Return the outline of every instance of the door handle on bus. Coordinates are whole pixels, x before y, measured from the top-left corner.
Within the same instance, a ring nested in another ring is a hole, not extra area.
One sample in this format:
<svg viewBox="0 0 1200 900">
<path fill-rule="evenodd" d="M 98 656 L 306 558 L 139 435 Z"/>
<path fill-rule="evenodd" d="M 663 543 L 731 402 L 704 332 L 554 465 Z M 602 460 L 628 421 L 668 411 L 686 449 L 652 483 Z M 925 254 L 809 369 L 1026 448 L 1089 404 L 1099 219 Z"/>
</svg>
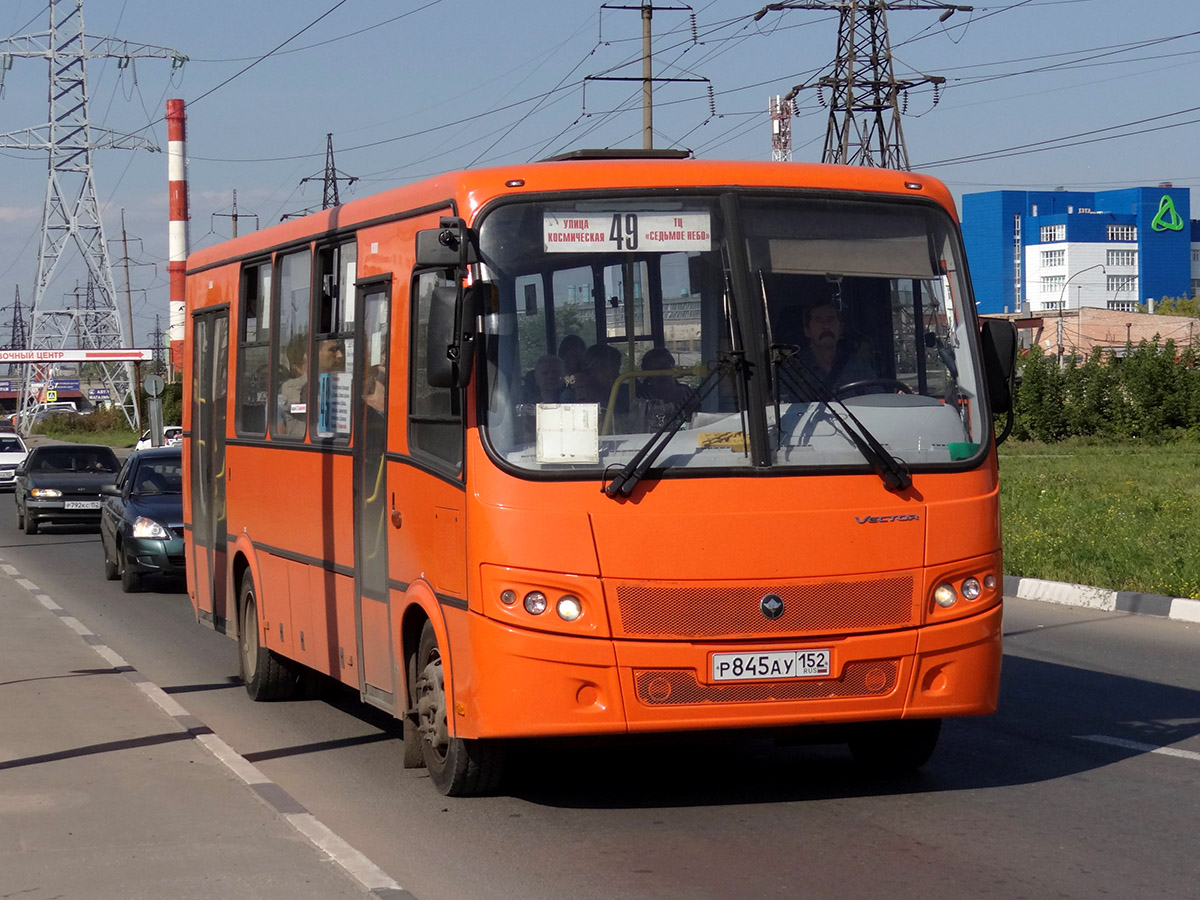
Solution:
<svg viewBox="0 0 1200 900">
<path fill-rule="evenodd" d="M 397 529 L 401 528 L 402 524 L 402 515 L 400 511 L 396 509 L 391 509 L 390 518 L 392 526 Z"/>
</svg>

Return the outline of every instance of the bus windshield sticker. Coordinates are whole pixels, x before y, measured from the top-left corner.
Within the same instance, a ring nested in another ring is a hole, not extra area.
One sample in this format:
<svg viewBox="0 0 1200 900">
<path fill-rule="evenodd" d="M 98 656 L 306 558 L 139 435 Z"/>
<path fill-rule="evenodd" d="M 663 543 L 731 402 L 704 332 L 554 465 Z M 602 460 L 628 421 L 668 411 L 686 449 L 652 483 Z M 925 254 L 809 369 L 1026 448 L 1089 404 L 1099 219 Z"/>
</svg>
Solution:
<svg viewBox="0 0 1200 900">
<path fill-rule="evenodd" d="M 621 212 L 545 212 L 543 219 L 544 251 L 548 253 L 569 253 L 588 251 L 607 253 L 705 251 L 711 250 L 711 217 L 709 212 L 643 213 L 625 211 Z"/>
<path fill-rule="evenodd" d="M 560 404 L 556 403 L 538 403 L 536 407 L 536 460 L 540 463 L 597 463 L 599 459 L 599 405 L 595 403 Z"/>
</svg>

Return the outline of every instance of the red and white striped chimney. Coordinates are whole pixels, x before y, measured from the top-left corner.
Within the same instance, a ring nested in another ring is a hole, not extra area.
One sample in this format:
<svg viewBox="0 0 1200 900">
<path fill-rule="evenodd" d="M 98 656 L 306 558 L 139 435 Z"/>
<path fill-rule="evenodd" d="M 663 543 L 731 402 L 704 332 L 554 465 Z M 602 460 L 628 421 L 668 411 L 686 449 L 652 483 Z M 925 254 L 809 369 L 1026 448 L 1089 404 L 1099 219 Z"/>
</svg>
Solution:
<svg viewBox="0 0 1200 900">
<path fill-rule="evenodd" d="M 172 366 L 182 369 L 182 361 L 179 357 L 184 337 L 185 313 L 185 270 L 188 251 L 188 204 L 186 170 L 186 121 L 183 99 L 169 99 L 167 103 L 169 203 L 168 256 L 169 294 L 169 324 L 168 335 L 171 346 Z"/>
</svg>

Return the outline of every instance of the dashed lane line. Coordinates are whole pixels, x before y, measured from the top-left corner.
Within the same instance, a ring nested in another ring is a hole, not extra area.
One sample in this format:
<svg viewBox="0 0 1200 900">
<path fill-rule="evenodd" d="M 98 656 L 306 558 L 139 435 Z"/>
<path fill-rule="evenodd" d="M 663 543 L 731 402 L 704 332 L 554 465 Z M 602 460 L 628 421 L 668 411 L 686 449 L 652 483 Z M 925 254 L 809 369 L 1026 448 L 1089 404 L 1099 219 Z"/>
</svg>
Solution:
<svg viewBox="0 0 1200 900">
<path fill-rule="evenodd" d="M 16 566 L 0 561 L 0 570 L 25 589 L 44 607 L 52 612 L 116 670 L 121 672 L 150 700 L 172 718 L 213 756 L 223 764 L 319 850 L 337 863 L 377 900 L 417 900 L 414 896 L 363 854 L 319 821 L 281 787 L 272 781 L 158 686 L 149 681 L 75 617 L 70 615 L 38 586 L 22 576 Z"/>
</svg>

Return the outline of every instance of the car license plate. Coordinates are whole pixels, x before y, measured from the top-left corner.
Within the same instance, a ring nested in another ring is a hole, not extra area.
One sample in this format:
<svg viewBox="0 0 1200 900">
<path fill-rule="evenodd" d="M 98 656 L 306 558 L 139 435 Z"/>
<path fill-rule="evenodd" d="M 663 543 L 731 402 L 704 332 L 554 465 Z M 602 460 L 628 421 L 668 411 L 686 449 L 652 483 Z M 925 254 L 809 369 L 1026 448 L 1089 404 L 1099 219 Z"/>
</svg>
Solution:
<svg viewBox="0 0 1200 900">
<path fill-rule="evenodd" d="M 800 678 L 827 677 L 830 673 L 830 650 L 826 648 L 800 650 L 732 653 L 717 653 L 712 656 L 712 677 L 714 681 L 743 680 L 778 680 Z"/>
<path fill-rule="evenodd" d="M 100 507 L 100 502 L 97 500 L 68 500 L 63 503 L 66 510 L 98 510 Z"/>
</svg>

